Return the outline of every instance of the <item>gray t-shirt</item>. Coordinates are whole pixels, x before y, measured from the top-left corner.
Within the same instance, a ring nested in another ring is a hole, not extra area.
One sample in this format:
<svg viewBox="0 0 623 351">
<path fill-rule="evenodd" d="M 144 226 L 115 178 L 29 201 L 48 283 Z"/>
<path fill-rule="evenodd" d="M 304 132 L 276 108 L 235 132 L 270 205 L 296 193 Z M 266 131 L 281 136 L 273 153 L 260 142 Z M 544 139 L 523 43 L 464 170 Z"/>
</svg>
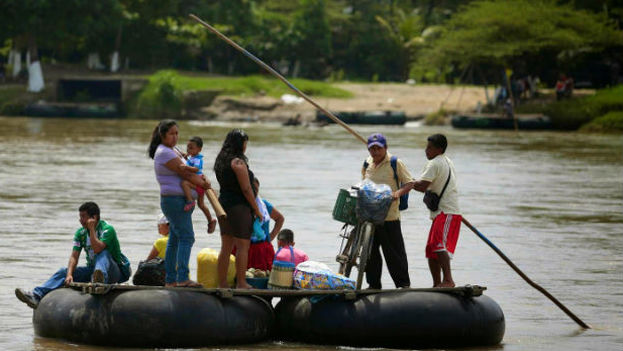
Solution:
<svg viewBox="0 0 623 351">
<path fill-rule="evenodd" d="M 158 146 L 154 156 L 154 168 L 156 176 L 156 179 L 160 186 L 160 194 L 169 196 L 174 195 L 184 195 L 181 185 L 182 178 L 176 173 L 165 166 L 166 163 L 175 158 L 180 158 L 183 163 L 183 159 L 173 149 L 162 144 L 158 145 Z"/>
</svg>

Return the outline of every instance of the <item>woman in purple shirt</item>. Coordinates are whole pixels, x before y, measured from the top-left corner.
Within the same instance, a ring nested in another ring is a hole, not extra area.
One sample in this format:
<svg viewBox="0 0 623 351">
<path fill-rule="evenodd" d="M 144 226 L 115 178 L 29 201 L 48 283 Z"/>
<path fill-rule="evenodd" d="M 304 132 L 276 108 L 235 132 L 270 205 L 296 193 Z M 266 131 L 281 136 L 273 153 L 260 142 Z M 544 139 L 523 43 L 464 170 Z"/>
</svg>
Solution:
<svg viewBox="0 0 623 351">
<path fill-rule="evenodd" d="M 165 265 L 166 271 L 165 286 L 200 287 L 201 285 L 189 279 L 189 270 L 188 265 L 192 246 L 195 240 L 191 217 L 193 211 L 184 211 L 185 199 L 181 183 L 183 179 L 187 180 L 207 190 L 211 188 L 210 183 L 204 177 L 198 176 L 187 169 L 182 156 L 174 147 L 177 143 L 179 130 L 176 122 L 172 120 L 162 120 L 154 130 L 148 150 L 149 157 L 153 159 L 156 178 L 160 186 L 161 204 L 162 213 L 169 219 L 170 229 L 165 258 Z"/>
</svg>

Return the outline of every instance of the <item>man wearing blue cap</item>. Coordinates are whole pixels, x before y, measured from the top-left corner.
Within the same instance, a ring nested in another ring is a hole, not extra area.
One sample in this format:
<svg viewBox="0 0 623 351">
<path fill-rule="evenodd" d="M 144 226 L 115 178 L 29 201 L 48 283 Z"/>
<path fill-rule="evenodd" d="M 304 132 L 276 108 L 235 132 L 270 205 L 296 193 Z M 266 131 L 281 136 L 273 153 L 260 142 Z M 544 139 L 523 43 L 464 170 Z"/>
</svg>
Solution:
<svg viewBox="0 0 623 351">
<path fill-rule="evenodd" d="M 400 222 L 399 201 L 395 200 L 391 205 L 383 224 L 375 226 L 375 231 L 371 253 L 366 269 L 366 279 L 371 289 L 381 289 L 381 283 L 382 261 L 379 249 L 381 247 L 390 274 L 397 288 L 405 288 L 410 286 L 407 258 Z M 378 132 L 369 136 L 367 143 L 368 150 L 370 155 L 364 163 L 362 169 L 362 179 L 368 179 L 377 184 L 386 184 L 395 192 L 399 189 L 401 184 L 411 182 L 413 178 L 402 161 L 388 153 L 386 137 Z"/>
</svg>

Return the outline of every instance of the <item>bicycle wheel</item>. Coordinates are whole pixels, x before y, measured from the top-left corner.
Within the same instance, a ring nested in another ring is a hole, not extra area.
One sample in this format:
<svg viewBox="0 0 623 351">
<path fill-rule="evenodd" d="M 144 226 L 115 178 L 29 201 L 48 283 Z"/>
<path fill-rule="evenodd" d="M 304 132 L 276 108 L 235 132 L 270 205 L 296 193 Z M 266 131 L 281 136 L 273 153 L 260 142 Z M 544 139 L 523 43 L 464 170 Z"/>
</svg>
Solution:
<svg viewBox="0 0 623 351">
<path fill-rule="evenodd" d="M 361 225 L 358 225 L 354 227 L 350 234 L 353 239 L 351 245 L 348 255 L 349 258 L 345 266 L 345 270 L 344 275 L 349 278 L 353 267 L 356 266 L 357 258 L 359 254 L 361 245 L 361 240 L 360 231 Z"/>
<path fill-rule="evenodd" d="M 339 265 L 338 273 L 344 275 L 348 277 L 349 276 L 354 262 L 352 253 L 353 251 L 354 243 L 356 240 L 356 226 L 350 232 L 345 246 L 340 254 L 336 257 L 336 261 L 340 264 Z"/>
<path fill-rule="evenodd" d="M 365 222 L 361 225 L 360 238 L 360 245 L 361 247 L 359 255 L 358 273 L 356 287 L 357 290 L 360 290 L 362 285 L 364 275 L 367 264 L 371 251 L 373 241 L 374 229 L 374 225 L 370 222 Z"/>
</svg>

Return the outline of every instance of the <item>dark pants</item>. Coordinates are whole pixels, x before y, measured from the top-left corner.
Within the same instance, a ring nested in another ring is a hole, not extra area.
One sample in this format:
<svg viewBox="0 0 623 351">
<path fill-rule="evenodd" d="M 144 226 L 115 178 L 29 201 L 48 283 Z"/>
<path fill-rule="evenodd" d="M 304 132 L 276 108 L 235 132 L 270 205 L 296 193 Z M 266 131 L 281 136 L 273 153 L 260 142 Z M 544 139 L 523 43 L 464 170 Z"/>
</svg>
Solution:
<svg viewBox="0 0 623 351">
<path fill-rule="evenodd" d="M 410 286 L 410 281 L 408 273 L 408 265 L 404 242 L 401 231 L 400 220 L 394 221 L 386 221 L 384 224 L 375 226 L 375 230 L 373 244 L 370 257 L 366 269 L 366 279 L 371 289 L 381 289 L 382 259 L 380 253 L 379 246 L 382 247 L 383 255 L 387 264 L 388 270 L 393 280 L 396 287 L 406 287 Z"/>
</svg>

